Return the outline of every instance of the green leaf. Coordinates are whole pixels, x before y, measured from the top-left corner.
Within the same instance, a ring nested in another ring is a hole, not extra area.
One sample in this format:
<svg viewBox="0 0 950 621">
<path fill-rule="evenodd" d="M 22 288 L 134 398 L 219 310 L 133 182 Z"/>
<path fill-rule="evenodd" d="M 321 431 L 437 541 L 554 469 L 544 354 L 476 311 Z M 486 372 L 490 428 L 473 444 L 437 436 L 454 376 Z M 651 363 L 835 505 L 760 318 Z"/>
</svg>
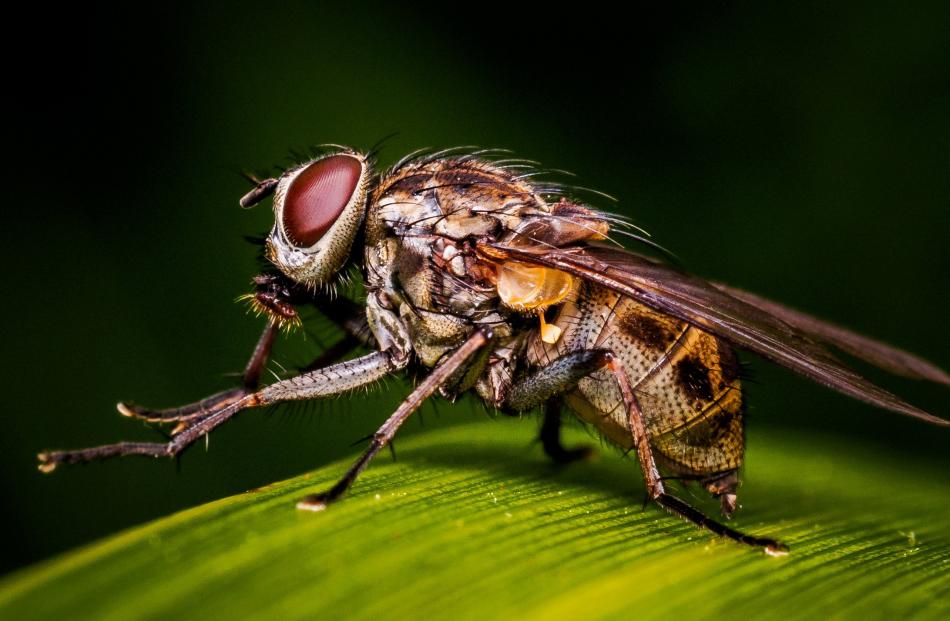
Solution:
<svg viewBox="0 0 950 621">
<path fill-rule="evenodd" d="M 779 559 L 714 537 L 650 505 L 642 507 L 643 487 L 634 461 L 605 448 L 594 461 L 558 468 L 548 463 L 533 440 L 536 424 L 505 420 L 424 432 L 400 444 L 397 462 L 384 454 L 366 471 L 347 500 L 317 514 L 293 509 L 299 496 L 324 488 L 343 473 L 347 460 L 287 481 L 195 508 L 122 533 L 7 577 L 0 583 L 0 619 L 266 618 L 271 619 L 488 619 L 503 618 L 584 619 L 767 618 L 950 618 L 950 495 L 945 473 L 934 474 L 925 462 L 903 459 L 867 445 L 842 447 L 840 440 L 764 432 L 751 438 L 736 527 L 776 537 L 791 545 L 791 555 Z M 685 493 L 711 511 L 716 507 L 691 487 Z M 63 507 L 63 526 L 68 529 L 69 507 Z"/>
</svg>

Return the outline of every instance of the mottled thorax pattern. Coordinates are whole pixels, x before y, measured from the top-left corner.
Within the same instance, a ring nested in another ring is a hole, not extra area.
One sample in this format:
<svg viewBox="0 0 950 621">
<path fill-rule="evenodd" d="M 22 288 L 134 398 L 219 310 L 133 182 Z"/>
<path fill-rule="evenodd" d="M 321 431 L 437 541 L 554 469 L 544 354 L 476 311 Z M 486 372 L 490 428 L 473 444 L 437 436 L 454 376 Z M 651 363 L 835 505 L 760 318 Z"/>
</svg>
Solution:
<svg viewBox="0 0 950 621">
<path fill-rule="evenodd" d="M 548 213 L 549 206 L 528 184 L 518 181 L 512 173 L 485 162 L 473 160 L 439 160 L 431 162 L 407 165 L 389 175 L 373 194 L 367 224 L 367 288 L 385 292 L 386 303 L 407 324 L 417 354 L 424 364 L 431 365 L 449 349 L 456 346 L 478 325 L 492 326 L 496 337 L 503 338 L 511 332 L 508 323 L 511 312 L 499 307 L 495 284 L 495 268 L 476 257 L 475 246 L 481 241 L 496 241 L 515 231 L 525 217 Z"/>
</svg>

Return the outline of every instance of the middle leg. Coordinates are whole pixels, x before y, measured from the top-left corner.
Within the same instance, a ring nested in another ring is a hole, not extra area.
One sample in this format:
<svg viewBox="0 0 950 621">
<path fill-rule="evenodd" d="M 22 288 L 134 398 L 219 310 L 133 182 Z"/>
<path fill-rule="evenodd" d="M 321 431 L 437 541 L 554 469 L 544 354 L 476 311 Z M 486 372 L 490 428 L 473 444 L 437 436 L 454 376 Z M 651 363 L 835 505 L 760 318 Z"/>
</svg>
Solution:
<svg viewBox="0 0 950 621">
<path fill-rule="evenodd" d="M 247 363 L 241 378 L 241 386 L 220 392 L 190 404 L 173 408 L 156 410 L 121 401 L 116 407 L 121 415 L 154 423 L 179 423 L 175 432 L 182 430 L 198 420 L 231 406 L 257 390 L 281 324 L 288 317 L 297 318 L 296 306 L 310 303 L 344 332 L 344 337 L 303 369 L 303 374 L 337 362 L 358 345 L 374 347 L 373 337 L 368 327 L 364 309 L 346 298 L 332 298 L 323 293 L 306 290 L 300 291 L 282 280 L 282 276 L 263 274 L 254 279 L 258 290 L 248 296 L 268 317 L 268 321 Z"/>
<path fill-rule="evenodd" d="M 594 450 L 586 445 L 568 449 L 562 444 L 560 432 L 562 424 L 562 413 L 563 405 L 560 398 L 554 397 L 546 401 L 544 405 L 543 419 L 539 437 L 545 452 L 553 461 L 559 464 L 566 464 L 589 458 L 594 454 Z"/>
<path fill-rule="evenodd" d="M 487 330 L 477 330 L 458 348 L 436 366 L 402 403 L 373 436 L 370 446 L 357 460 L 337 483 L 325 492 L 307 496 L 296 505 L 298 509 L 313 511 L 321 511 L 329 504 L 338 500 L 346 493 L 369 463 L 379 451 L 390 443 L 400 427 L 419 406 L 440 387 L 454 377 L 457 371 L 491 340 L 491 333 Z"/>
<path fill-rule="evenodd" d="M 153 410 L 130 403 L 119 402 L 116 407 L 121 415 L 153 423 L 180 423 L 179 429 L 183 429 L 191 422 L 211 415 L 237 403 L 258 388 L 261 376 L 269 358 L 279 328 L 275 322 L 268 321 L 258 340 L 246 365 L 241 380 L 241 386 L 220 392 L 188 405 L 160 410 Z"/>
</svg>

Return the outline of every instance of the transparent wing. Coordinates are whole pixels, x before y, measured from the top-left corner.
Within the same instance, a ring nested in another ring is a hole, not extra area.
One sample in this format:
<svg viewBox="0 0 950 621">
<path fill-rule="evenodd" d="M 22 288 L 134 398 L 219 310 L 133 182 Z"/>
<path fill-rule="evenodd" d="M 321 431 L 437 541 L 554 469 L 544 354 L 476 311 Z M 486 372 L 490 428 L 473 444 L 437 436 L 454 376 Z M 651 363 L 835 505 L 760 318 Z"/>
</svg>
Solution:
<svg viewBox="0 0 950 621">
<path fill-rule="evenodd" d="M 940 425 L 950 425 L 948 421 L 925 412 L 863 378 L 836 358 L 825 345 L 831 345 L 887 370 L 902 375 L 949 383 L 947 374 L 933 365 L 907 353 L 750 294 L 712 283 L 684 273 L 675 268 L 624 250 L 594 246 L 563 248 L 514 246 L 502 244 L 482 244 L 479 249 L 486 257 L 496 260 L 510 259 L 558 269 L 624 294 L 652 308 L 693 324 L 740 347 L 756 353 L 828 387 L 867 403 Z"/>
<path fill-rule="evenodd" d="M 790 326 L 811 338 L 831 345 L 851 355 L 897 375 L 913 379 L 927 380 L 950 386 L 950 375 L 935 365 L 915 355 L 826 321 L 822 320 L 751 293 L 719 283 L 711 283 L 717 288 L 731 296 L 758 308 L 780 319 Z"/>
</svg>

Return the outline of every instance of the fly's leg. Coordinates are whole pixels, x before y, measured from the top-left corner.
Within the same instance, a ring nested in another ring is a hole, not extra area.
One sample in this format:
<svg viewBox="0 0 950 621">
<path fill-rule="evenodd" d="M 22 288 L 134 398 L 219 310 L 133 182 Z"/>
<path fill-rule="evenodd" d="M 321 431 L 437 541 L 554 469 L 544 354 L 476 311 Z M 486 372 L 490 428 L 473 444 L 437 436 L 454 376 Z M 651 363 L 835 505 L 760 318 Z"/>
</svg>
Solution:
<svg viewBox="0 0 950 621">
<path fill-rule="evenodd" d="M 588 457 L 592 452 L 590 448 L 567 449 L 560 443 L 560 425 L 561 401 L 559 395 L 575 386 L 582 378 L 604 367 L 606 352 L 599 350 L 581 350 L 557 358 L 538 372 L 525 378 L 512 388 L 504 405 L 518 411 L 528 410 L 542 403 L 546 404 L 540 438 L 546 454 L 558 463 L 567 463 Z"/>
<path fill-rule="evenodd" d="M 652 451 L 643 415 L 634 395 L 625 372 L 619 362 L 614 356 L 610 356 L 606 366 L 614 375 L 620 387 L 628 414 L 629 425 L 633 435 L 638 457 L 645 480 L 648 492 L 653 500 L 671 512 L 679 515 L 701 527 L 706 528 L 720 536 L 729 538 L 740 543 L 763 548 L 766 553 L 774 556 L 787 554 L 788 547 L 772 538 L 755 537 L 744 534 L 710 518 L 681 499 L 666 492 L 664 483 L 659 473 Z"/>
<path fill-rule="evenodd" d="M 378 344 L 368 324 L 366 307 L 344 297 L 335 297 L 331 299 L 328 294 L 317 293 L 312 303 L 315 308 L 339 327 L 346 334 L 348 338 L 361 345 L 372 348 L 378 348 Z"/>
<path fill-rule="evenodd" d="M 304 373 L 327 366 L 342 359 L 357 347 L 362 342 L 356 337 L 348 333 L 317 356 L 317 358 L 299 370 Z"/>
<path fill-rule="evenodd" d="M 354 463 L 337 483 L 324 492 L 307 496 L 296 505 L 299 510 L 321 511 L 329 504 L 340 499 L 349 489 L 361 473 L 380 450 L 389 444 L 400 427 L 419 406 L 441 386 L 454 377 L 456 372 L 461 367 L 491 339 L 491 333 L 486 330 L 478 330 L 471 335 L 468 340 L 437 365 L 421 383 L 413 390 L 373 436 L 369 447 Z"/>
<path fill-rule="evenodd" d="M 591 447 L 583 446 L 568 449 L 561 444 L 560 432 L 562 421 L 561 417 L 562 405 L 561 400 L 557 398 L 551 398 L 545 402 L 542 424 L 539 437 L 546 455 L 559 464 L 566 464 L 591 457 L 595 453 Z"/>
<path fill-rule="evenodd" d="M 404 367 L 409 359 L 405 356 L 396 357 L 388 352 L 375 352 L 365 356 L 326 367 L 275 383 L 255 392 L 246 395 L 176 429 L 168 443 L 148 443 L 124 442 L 78 450 L 42 452 L 38 455 L 40 471 L 51 472 L 57 465 L 96 461 L 112 457 L 131 455 L 140 455 L 158 458 L 175 456 L 244 409 L 275 404 L 286 401 L 301 400 L 338 395 L 372 383 Z"/>
<path fill-rule="evenodd" d="M 606 366 L 611 354 L 604 350 L 593 349 L 573 352 L 555 359 L 538 371 L 526 377 L 512 387 L 505 403 L 506 406 L 518 411 L 529 410 L 573 388 L 581 379 Z"/>
<path fill-rule="evenodd" d="M 768 555 L 779 555 L 787 553 L 787 547 L 776 540 L 746 535 L 708 517 L 684 501 L 668 493 L 655 461 L 643 415 L 622 365 L 609 350 L 587 350 L 567 354 L 531 375 L 512 388 L 507 405 L 518 410 L 530 409 L 556 395 L 572 388 L 584 377 L 597 370 L 608 369 L 615 377 L 622 396 L 641 469 L 650 498 L 666 509 L 716 534 L 744 544 L 763 548 Z"/>
<path fill-rule="evenodd" d="M 160 410 L 153 410 L 129 403 L 120 402 L 116 405 L 119 413 L 125 416 L 155 423 L 164 423 L 177 422 L 185 424 L 212 415 L 237 403 L 258 388 L 261 376 L 271 352 L 278 328 L 274 322 L 268 322 L 255 347 L 242 375 L 242 386 L 217 393 L 194 403 L 179 407 Z"/>
<path fill-rule="evenodd" d="M 246 365 L 242 375 L 242 386 L 244 390 L 249 392 L 255 390 L 259 387 L 261 376 L 269 359 L 278 330 L 278 326 L 273 322 L 268 322 L 257 342 L 251 356 Z"/>
<path fill-rule="evenodd" d="M 242 375 L 241 386 L 220 392 L 188 405 L 160 410 L 156 410 L 121 401 L 116 407 L 121 415 L 154 423 L 179 423 L 178 430 L 204 417 L 209 416 L 236 403 L 256 390 L 270 355 L 279 327 L 278 322 L 273 320 L 268 322 L 255 347 Z M 344 298 L 330 299 L 320 294 L 315 294 L 311 301 L 319 310 L 344 331 L 344 337 L 301 371 L 306 372 L 318 369 L 338 361 L 358 344 L 371 345 L 372 334 L 366 322 L 365 309 Z M 268 291 L 272 305 L 274 299 L 285 300 Z"/>
</svg>

